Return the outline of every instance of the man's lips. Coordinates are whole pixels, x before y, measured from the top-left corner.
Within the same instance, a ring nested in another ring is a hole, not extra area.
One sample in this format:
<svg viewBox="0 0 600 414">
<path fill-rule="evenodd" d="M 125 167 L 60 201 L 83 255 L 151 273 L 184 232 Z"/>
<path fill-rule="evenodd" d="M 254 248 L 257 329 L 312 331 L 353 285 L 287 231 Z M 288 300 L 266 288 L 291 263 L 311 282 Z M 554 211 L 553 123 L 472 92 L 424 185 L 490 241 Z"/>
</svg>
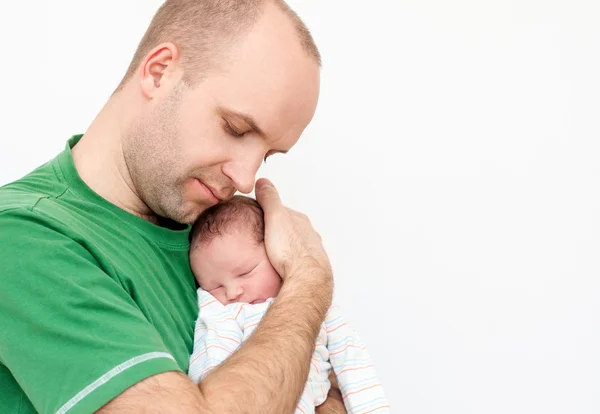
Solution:
<svg viewBox="0 0 600 414">
<path fill-rule="evenodd" d="M 215 204 L 217 204 L 221 199 L 212 191 L 210 187 L 209 187 L 200 180 L 196 179 L 197 183 L 198 183 L 201 190 L 205 195 L 208 198 Z"/>
<path fill-rule="evenodd" d="M 231 198 L 226 194 L 220 193 L 215 189 L 212 187 L 205 184 L 207 187 L 215 197 L 216 198 L 222 201 Z"/>
<path fill-rule="evenodd" d="M 223 201 L 231 199 L 235 193 L 235 189 L 227 188 L 223 191 L 219 191 L 213 187 L 207 184 L 199 178 L 194 178 L 203 193 L 205 193 L 206 197 L 210 198 L 213 203 L 216 204 L 221 201 Z"/>
</svg>

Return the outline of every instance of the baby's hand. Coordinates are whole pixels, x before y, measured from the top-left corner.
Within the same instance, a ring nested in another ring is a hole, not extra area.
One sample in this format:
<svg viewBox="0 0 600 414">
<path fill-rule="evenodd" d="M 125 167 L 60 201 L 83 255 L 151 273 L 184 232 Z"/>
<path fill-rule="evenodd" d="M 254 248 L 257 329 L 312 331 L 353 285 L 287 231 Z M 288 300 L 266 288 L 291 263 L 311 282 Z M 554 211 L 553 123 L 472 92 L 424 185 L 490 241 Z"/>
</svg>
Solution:
<svg viewBox="0 0 600 414">
<path fill-rule="evenodd" d="M 321 278 L 315 282 L 331 285 L 332 281 L 330 262 L 322 244 L 321 238 L 312 226 L 307 216 L 283 206 L 277 191 L 271 182 L 263 178 L 257 181 L 255 193 L 258 201 L 264 211 L 265 229 L 265 245 L 268 257 L 275 269 L 285 281 L 292 277 L 301 277 L 305 275 Z"/>
</svg>

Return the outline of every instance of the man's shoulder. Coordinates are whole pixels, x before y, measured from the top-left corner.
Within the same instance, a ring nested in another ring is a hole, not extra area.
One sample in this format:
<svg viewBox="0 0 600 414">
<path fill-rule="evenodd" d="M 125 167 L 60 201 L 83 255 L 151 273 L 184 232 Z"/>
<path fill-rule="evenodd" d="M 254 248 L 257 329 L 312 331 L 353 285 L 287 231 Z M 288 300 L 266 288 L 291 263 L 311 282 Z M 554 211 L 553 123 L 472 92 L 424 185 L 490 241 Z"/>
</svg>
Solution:
<svg viewBox="0 0 600 414">
<path fill-rule="evenodd" d="M 39 202 L 44 199 L 52 200 L 57 198 L 66 191 L 67 185 L 56 175 L 54 167 L 54 162 L 50 161 L 17 180 L 0 187 L 0 214 L 15 211 L 33 211 Z"/>
<path fill-rule="evenodd" d="M 46 227 L 53 219 L 54 213 L 60 209 L 58 199 L 67 191 L 68 187 L 56 173 L 54 161 L 49 161 L 21 178 L 6 185 L 0 187 L 0 225 L 5 231 L 7 237 L 11 234 L 33 233 L 38 229 Z M 44 204 L 44 214 L 39 214 L 40 204 Z"/>
<path fill-rule="evenodd" d="M 19 211 L 32 211 L 35 206 L 44 196 L 41 194 L 36 194 L 18 189 L 6 188 L 0 188 L 0 215 L 5 215 L 18 212 Z"/>
</svg>

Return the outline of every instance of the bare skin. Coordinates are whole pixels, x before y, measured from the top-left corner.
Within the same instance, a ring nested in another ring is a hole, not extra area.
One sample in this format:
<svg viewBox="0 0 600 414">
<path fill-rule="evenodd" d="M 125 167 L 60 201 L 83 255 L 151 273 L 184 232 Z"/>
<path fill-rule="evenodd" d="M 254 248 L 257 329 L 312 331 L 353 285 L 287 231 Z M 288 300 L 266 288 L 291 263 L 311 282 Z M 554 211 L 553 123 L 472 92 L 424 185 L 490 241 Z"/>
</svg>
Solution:
<svg viewBox="0 0 600 414">
<path fill-rule="evenodd" d="M 248 193 L 254 188 L 257 171 L 263 158 L 290 150 L 314 115 L 319 93 L 319 69 L 317 63 L 303 51 L 290 20 L 275 6 L 267 5 L 260 19 L 244 37 L 232 47 L 227 65 L 208 75 L 200 84 L 191 86 L 184 83 L 178 47 L 170 43 L 159 44 L 143 60 L 135 76 L 107 103 L 73 151 L 74 162 L 81 177 L 96 193 L 123 209 L 157 224 L 192 223 L 203 210 L 238 191 Z M 266 180 L 256 182 L 256 196 L 265 212 L 265 244 L 270 261 L 283 279 L 281 291 L 253 336 L 228 361 L 217 368 L 197 386 L 182 373 L 170 372 L 155 375 L 129 388 L 102 408 L 101 413 L 141 412 L 216 413 L 293 413 L 306 381 L 316 336 L 331 302 L 332 276 L 329 261 L 318 236 L 306 216 L 284 207 L 274 186 Z"/>
<path fill-rule="evenodd" d="M 345 414 L 347 413 L 339 387 L 336 376 L 332 373 L 330 374 L 330 378 L 331 386 L 326 401 L 320 406 L 316 408 L 316 414 Z"/>
</svg>

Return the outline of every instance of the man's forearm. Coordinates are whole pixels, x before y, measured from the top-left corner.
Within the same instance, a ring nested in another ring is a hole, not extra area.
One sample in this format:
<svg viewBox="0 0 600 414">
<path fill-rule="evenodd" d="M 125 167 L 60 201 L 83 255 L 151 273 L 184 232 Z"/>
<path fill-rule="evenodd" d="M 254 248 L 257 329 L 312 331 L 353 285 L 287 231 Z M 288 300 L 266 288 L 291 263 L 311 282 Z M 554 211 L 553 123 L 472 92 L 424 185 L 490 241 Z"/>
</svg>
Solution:
<svg viewBox="0 0 600 414">
<path fill-rule="evenodd" d="M 285 282 L 279 294 L 250 339 L 243 344 L 240 349 L 206 377 L 199 385 L 203 399 L 207 406 L 208 412 L 231 413 L 292 413 L 305 386 L 316 338 L 331 302 L 331 281 L 319 287 L 314 282 L 305 284 L 301 281 L 320 280 L 328 280 L 318 273 L 327 271 L 317 267 L 312 269 L 297 269 L 299 275 L 295 275 Z"/>
</svg>

